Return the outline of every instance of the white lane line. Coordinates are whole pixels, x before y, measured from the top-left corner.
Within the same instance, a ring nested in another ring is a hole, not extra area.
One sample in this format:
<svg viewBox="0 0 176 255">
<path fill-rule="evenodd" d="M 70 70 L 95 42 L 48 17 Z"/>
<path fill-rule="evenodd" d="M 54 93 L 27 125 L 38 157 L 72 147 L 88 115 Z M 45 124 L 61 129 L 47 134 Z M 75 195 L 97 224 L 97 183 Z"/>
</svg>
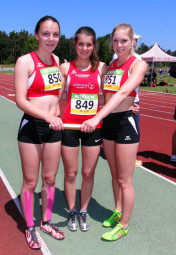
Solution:
<svg viewBox="0 0 176 255">
<path fill-rule="evenodd" d="M 10 101 L 12 103 L 17 104 L 15 102 L 1 95 L 0 96 L 0 97 L 4 98 L 6 100 Z"/>
<path fill-rule="evenodd" d="M 151 174 L 152 174 L 170 183 L 174 185 L 176 185 L 176 182 L 172 181 L 169 179 L 161 175 L 154 172 L 149 169 L 142 166 L 141 167 L 142 169 L 150 173 Z"/>
<path fill-rule="evenodd" d="M 147 108 L 141 107 L 139 108 L 144 109 L 150 111 L 152 111 L 155 112 L 153 111 L 157 112 L 164 113 L 172 115 L 175 113 L 171 112 L 167 112 L 158 110 L 151 108 Z"/>
<path fill-rule="evenodd" d="M 149 115 L 142 114 L 140 113 L 141 116 L 145 116 L 145 117 L 158 119 L 162 120 L 166 121 L 164 120 L 168 121 L 175 122 L 174 118 L 173 120 L 161 118 Z"/>
<path fill-rule="evenodd" d="M 14 92 L 14 89 L 11 89 L 1 86 L 0 87 L 1 88 L 5 90 L 9 90 Z"/>
</svg>

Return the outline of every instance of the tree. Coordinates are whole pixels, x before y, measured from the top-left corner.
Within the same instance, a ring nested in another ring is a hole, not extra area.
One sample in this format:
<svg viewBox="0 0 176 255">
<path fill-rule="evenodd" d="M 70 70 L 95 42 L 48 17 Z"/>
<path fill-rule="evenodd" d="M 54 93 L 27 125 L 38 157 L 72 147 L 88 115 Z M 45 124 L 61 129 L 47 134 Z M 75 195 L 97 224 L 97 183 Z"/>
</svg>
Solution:
<svg viewBox="0 0 176 255">
<path fill-rule="evenodd" d="M 148 50 L 151 48 L 146 45 L 147 44 L 142 43 L 137 49 L 136 51 L 139 55 L 144 53 L 148 51 Z"/>
<path fill-rule="evenodd" d="M 24 54 L 28 53 L 37 49 L 38 45 L 37 41 L 33 35 L 28 33 L 28 31 L 22 30 L 19 33 L 14 31 L 10 32 L 8 36 L 4 31 L 0 31 L 0 64 L 6 63 L 7 64 L 11 64 L 16 62 L 17 58 Z M 60 63 L 63 63 L 65 60 L 70 61 L 76 58 L 76 53 L 73 41 L 73 38 L 68 38 L 70 39 L 65 38 L 65 35 L 61 35 L 59 43 L 54 52 L 60 59 Z M 99 59 L 109 65 L 109 63 L 112 59 L 113 54 L 113 50 L 110 46 L 110 34 L 105 35 L 107 36 L 97 37 L 98 49 L 98 53 Z M 144 42 L 137 48 L 136 53 L 140 54 L 144 53 L 150 49 Z M 168 55 L 176 56 L 176 51 L 167 50 Z"/>
<path fill-rule="evenodd" d="M 110 34 L 106 35 L 107 36 L 97 38 L 98 46 L 98 54 L 100 61 L 102 61 L 106 63 L 108 66 L 109 64 L 109 63 L 112 59 L 113 53 L 113 49 L 111 49 L 110 44 Z"/>
<path fill-rule="evenodd" d="M 38 43 L 34 35 L 30 34 L 26 41 L 25 40 L 24 54 L 27 54 L 28 53 L 36 50 L 38 46 Z"/>
<path fill-rule="evenodd" d="M 73 38 L 67 39 L 66 39 L 64 35 L 61 35 L 59 43 L 57 47 L 54 52 L 58 57 L 59 55 L 60 63 L 63 63 L 65 60 L 70 61 L 74 59 L 75 57 L 75 51 L 73 42 Z"/>
<path fill-rule="evenodd" d="M 29 31 L 21 30 L 19 33 L 14 31 L 10 32 L 9 35 L 9 47 L 11 51 L 10 54 L 9 59 L 10 63 L 15 63 L 18 57 L 19 57 L 24 54 L 25 44 L 26 41 L 29 35 L 28 32 Z"/>
<path fill-rule="evenodd" d="M 10 53 L 10 48 L 9 50 L 8 43 L 9 39 L 7 33 L 6 35 L 5 31 L 1 32 L 3 31 L 0 31 L 0 64 L 2 64 L 6 62 Z"/>
</svg>

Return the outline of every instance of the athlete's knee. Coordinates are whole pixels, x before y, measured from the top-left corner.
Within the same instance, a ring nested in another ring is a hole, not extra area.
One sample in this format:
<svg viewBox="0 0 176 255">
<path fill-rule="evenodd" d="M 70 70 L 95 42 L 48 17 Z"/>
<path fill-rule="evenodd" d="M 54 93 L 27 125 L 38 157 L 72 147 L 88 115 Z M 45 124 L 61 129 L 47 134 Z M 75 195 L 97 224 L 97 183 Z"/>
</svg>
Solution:
<svg viewBox="0 0 176 255">
<path fill-rule="evenodd" d="M 70 183 L 72 183 L 76 181 L 77 173 L 77 171 L 72 171 L 74 172 L 65 172 L 65 181 L 66 181 Z"/>
<path fill-rule="evenodd" d="M 55 174 L 52 174 L 48 175 L 43 175 L 42 177 L 43 183 L 47 185 L 48 186 L 52 187 L 55 183 L 56 175 Z"/>
<path fill-rule="evenodd" d="M 83 171 L 82 174 L 83 181 L 84 180 L 88 182 L 91 182 L 94 178 L 94 170 L 86 170 L 88 171 Z"/>
<path fill-rule="evenodd" d="M 35 182 L 29 181 L 31 182 L 25 182 L 22 187 L 22 190 L 24 190 L 34 193 L 35 190 L 37 185 L 37 182 Z"/>
<path fill-rule="evenodd" d="M 130 178 L 119 178 L 117 179 L 119 186 L 123 189 L 130 187 L 128 186 L 134 185 L 132 183 L 132 179 Z"/>
</svg>

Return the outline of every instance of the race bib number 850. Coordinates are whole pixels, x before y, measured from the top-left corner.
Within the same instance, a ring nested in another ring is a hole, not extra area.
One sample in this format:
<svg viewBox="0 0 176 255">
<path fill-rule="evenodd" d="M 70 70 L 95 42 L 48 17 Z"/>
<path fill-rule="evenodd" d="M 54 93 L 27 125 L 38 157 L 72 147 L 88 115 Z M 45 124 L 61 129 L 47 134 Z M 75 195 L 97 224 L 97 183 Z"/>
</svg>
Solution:
<svg viewBox="0 0 176 255">
<path fill-rule="evenodd" d="M 40 71 L 44 81 L 44 90 L 47 91 L 51 90 L 60 89 L 62 86 L 62 77 L 60 71 L 58 67 L 50 67 L 42 69 Z"/>
</svg>

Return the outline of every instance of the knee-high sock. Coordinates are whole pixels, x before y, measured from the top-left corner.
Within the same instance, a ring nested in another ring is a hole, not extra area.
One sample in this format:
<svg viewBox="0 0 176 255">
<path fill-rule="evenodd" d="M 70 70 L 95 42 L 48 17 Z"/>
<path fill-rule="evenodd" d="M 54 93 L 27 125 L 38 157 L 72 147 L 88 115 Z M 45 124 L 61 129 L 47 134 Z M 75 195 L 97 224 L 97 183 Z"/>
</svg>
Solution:
<svg viewBox="0 0 176 255">
<path fill-rule="evenodd" d="M 29 192 L 29 198 L 28 196 L 28 192 L 26 191 L 24 191 L 25 201 L 25 207 L 26 223 L 27 227 L 30 227 L 34 225 L 33 218 L 32 207 L 31 202 L 32 204 L 32 197 L 33 193 L 31 192 Z"/>
</svg>

